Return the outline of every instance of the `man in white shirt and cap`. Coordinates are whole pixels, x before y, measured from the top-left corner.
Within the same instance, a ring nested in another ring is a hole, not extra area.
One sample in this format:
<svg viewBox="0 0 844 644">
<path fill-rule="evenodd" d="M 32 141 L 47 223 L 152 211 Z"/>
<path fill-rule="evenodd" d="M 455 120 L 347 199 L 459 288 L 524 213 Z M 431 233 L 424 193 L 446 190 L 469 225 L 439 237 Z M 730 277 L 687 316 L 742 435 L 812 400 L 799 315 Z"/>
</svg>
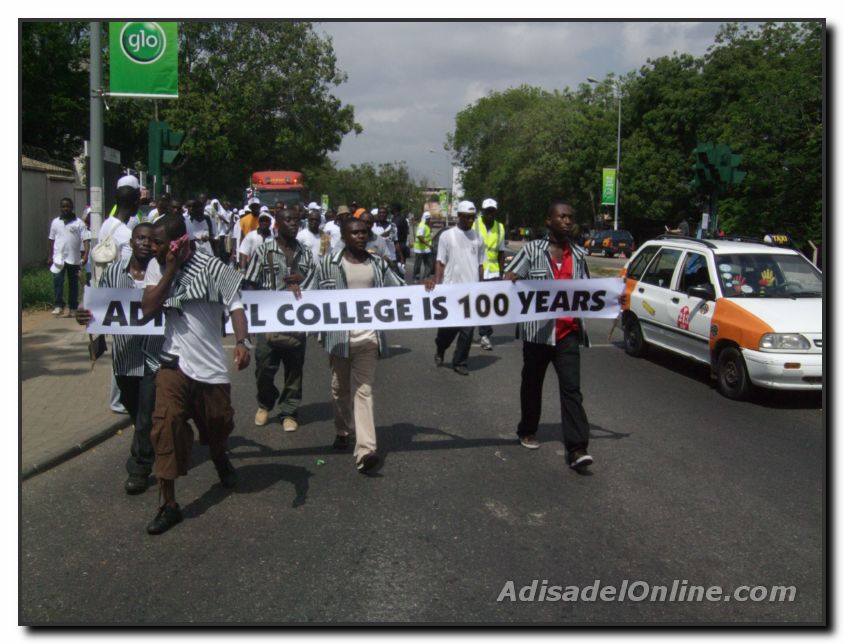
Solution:
<svg viewBox="0 0 844 644">
<path fill-rule="evenodd" d="M 485 253 L 482 239 L 473 228 L 477 210 L 471 201 L 461 201 L 458 205 L 458 225 L 448 229 L 440 234 L 437 253 L 435 275 L 424 280 L 426 291 L 434 290 L 435 284 L 471 283 L 483 280 L 484 272 L 483 266 Z M 469 376 L 467 365 L 474 327 L 439 327 L 436 339 L 435 363 L 438 368 L 443 364 L 444 354 L 457 336 L 457 344 L 452 362 L 454 371 L 460 375 Z"/>
</svg>

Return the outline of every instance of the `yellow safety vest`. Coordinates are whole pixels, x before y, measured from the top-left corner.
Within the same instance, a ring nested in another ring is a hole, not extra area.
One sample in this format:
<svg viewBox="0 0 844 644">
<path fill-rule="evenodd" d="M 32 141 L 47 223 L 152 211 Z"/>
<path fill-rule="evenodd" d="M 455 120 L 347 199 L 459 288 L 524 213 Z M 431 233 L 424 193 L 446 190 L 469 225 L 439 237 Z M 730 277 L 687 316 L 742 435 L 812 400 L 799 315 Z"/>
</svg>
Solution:
<svg viewBox="0 0 844 644">
<path fill-rule="evenodd" d="M 505 232 L 503 226 L 500 222 L 494 222 L 492 229 L 488 231 L 481 217 L 478 217 L 475 222 L 475 228 L 484 241 L 486 252 L 486 260 L 483 265 L 486 270 L 493 272 L 500 272 L 498 257 L 499 253 L 498 248 Z"/>
<path fill-rule="evenodd" d="M 416 229 L 416 233 L 414 237 L 414 251 L 418 252 L 421 251 L 431 250 L 432 246 L 432 239 L 431 228 L 423 220 Z M 418 238 L 421 234 L 425 243 L 420 242 Z"/>
</svg>

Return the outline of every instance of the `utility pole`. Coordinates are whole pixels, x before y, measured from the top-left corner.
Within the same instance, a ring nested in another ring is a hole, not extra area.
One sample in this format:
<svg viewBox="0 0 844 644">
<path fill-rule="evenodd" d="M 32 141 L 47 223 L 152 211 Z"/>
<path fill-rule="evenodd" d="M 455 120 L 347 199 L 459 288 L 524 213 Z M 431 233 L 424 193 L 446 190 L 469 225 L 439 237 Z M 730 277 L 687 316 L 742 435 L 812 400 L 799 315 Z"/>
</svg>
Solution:
<svg viewBox="0 0 844 644">
<path fill-rule="evenodd" d="M 92 236 L 92 246 L 97 242 L 102 221 L 103 209 L 104 168 L 103 163 L 103 147 L 104 143 L 103 114 L 102 59 L 102 45 L 101 41 L 102 27 L 101 22 L 90 22 L 90 58 L 89 75 L 90 97 L 90 144 L 89 151 L 90 159 L 88 183 L 91 212 L 90 221 Z"/>
</svg>

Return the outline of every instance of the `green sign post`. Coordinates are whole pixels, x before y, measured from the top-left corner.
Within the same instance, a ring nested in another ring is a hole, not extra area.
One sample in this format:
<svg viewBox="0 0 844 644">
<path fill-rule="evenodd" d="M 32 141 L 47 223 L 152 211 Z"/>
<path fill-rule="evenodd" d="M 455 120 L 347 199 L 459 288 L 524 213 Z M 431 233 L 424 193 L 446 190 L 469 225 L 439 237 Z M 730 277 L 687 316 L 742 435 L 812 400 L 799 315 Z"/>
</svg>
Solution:
<svg viewBox="0 0 844 644">
<path fill-rule="evenodd" d="M 616 198 L 616 168 L 603 168 L 602 181 L 602 192 L 601 205 L 614 205 Z"/>
<path fill-rule="evenodd" d="M 117 96 L 148 98 L 178 98 L 178 31 L 176 22 L 110 22 L 109 27 L 110 59 L 110 95 Z"/>
<path fill-rule="evenodd" d="M 439 202 L 442 215 L 445 217 L 446 221 L 448 221 L 448 192 L 445 190 L 439 192 Z"/>
</svg>

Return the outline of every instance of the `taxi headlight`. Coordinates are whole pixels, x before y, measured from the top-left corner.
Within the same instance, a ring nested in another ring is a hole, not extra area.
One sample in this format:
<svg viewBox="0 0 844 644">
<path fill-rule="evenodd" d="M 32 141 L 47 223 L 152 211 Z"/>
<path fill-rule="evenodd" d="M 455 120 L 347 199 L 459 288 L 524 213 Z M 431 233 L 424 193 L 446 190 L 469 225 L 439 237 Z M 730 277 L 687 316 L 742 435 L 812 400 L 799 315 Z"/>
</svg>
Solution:
<svg viewBox="0 0 844 644">
<path fill-rule="evenodd" d="M 786 333 L 770 333 L 762 336 L 759 346 L 760 350 L 775 351 L 808 351 L 811 346 L 809 340 L 800 334 Z"/>
</svg>

